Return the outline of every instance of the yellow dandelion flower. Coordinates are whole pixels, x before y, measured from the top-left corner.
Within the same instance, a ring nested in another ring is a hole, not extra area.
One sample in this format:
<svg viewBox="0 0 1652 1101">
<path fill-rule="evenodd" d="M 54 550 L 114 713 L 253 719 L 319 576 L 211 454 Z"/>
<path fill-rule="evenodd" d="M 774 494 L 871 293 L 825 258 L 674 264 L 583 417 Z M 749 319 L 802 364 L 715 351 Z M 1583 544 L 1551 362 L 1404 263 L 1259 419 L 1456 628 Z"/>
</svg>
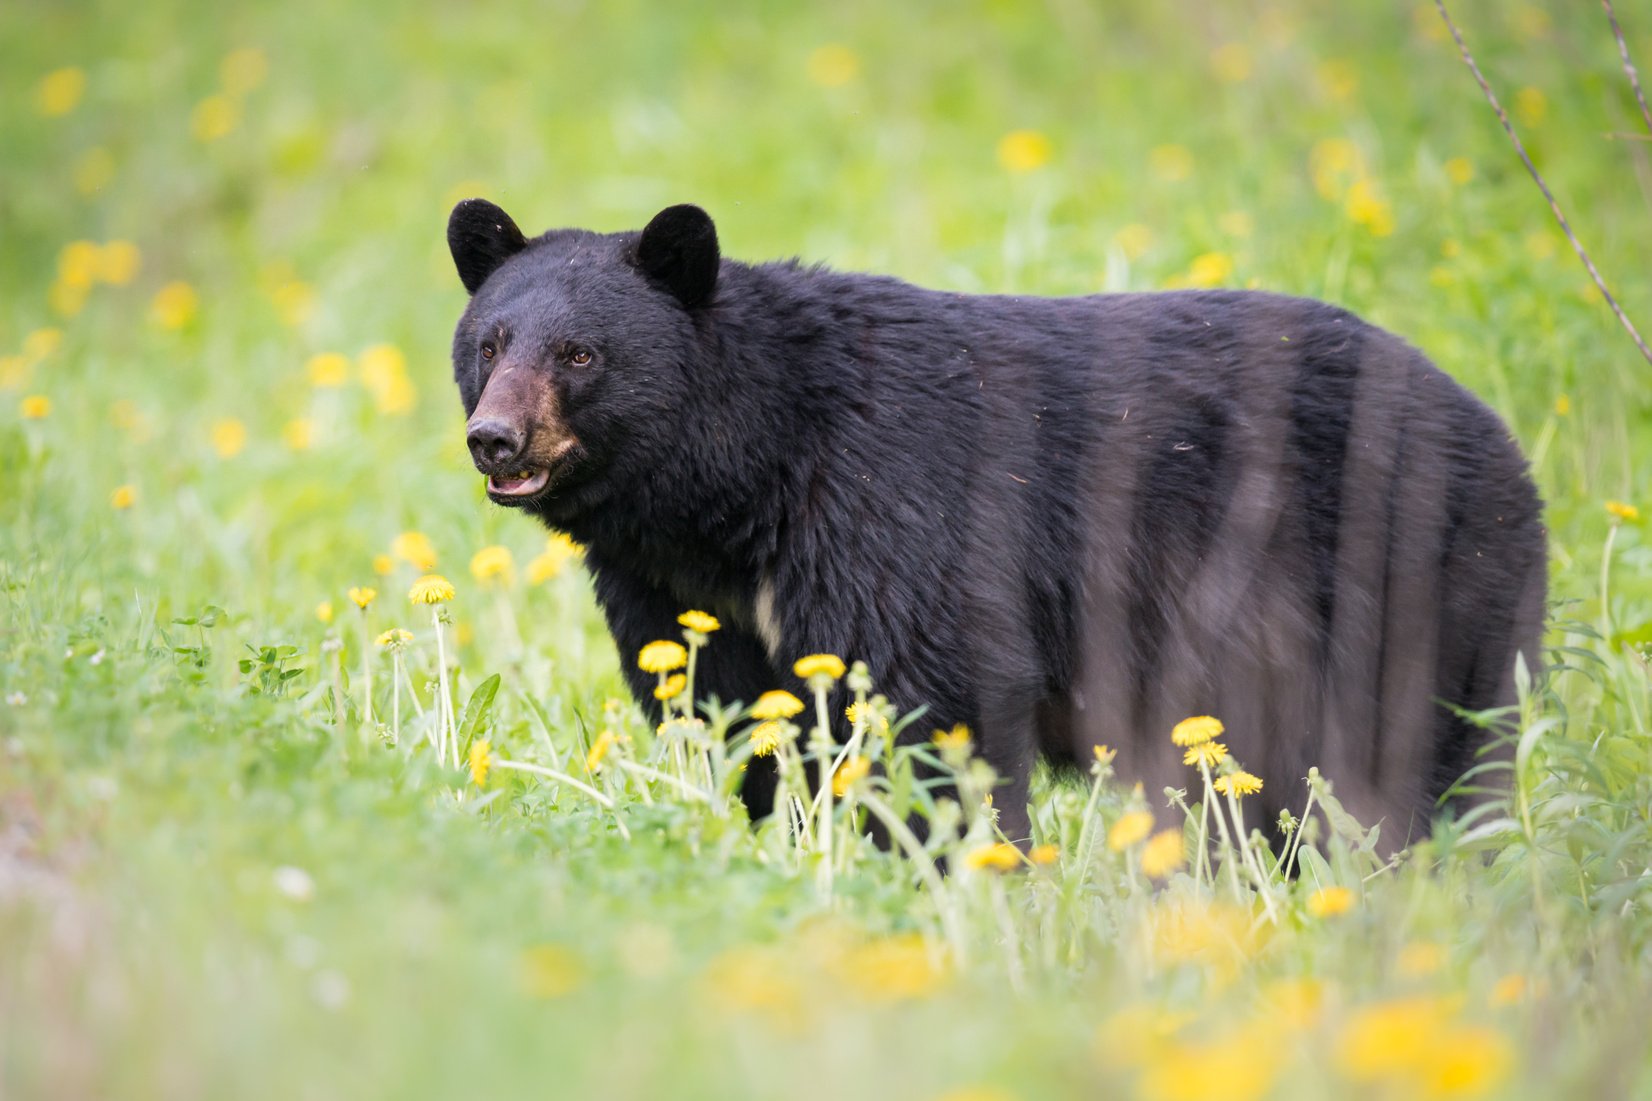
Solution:
<svg viewBox="0 0 1652 1101">
<path fill-rule="evenodd" d="M 782 690 L 771 690 L 762 694 L 753 706 L 751 713 L 753 718 L 761 720 L 770 720 L 790 718 L 803 710 L 804 704 L 792 693 Z"/>
<path fill-rule="evenodd" d="M 1306 900 L 1306 909 L 1311 916 L 1322 919 L 1341 915 L 1352 909 L 1356 900 L 1353 890 L 1343 886 L 1328 886 L 1313 891 Z"/>
<path fill-rule="evenodd" d="M 11 390 L 20 387 L 30 376 L 33 365 L 24 357 L 20 355 L 0 356 L 0 390 Z"/>
<path fill-rule="evenodd" d="M 1249 1022 L 1213 1035 L 1200 1034 L 1172 1046 L 1159 1057 L 1149 1061 L 1141 1077 L 1141 1095 L 1159 1101 L 1201 1101 L 1219 1097 L 1226 1101 L 1257 1101 L 1269 1093 L 1287 1058 L 1277 1041 L 1276 1032 L 1261 1022 Z"/>
<path fill-rule="evenodd" d="M 1520 89 L 1516 94 L 1514 101 L 1514 114 L 1523 125 L 1530 127 L 1540 126 L 1546 119 L 1548 112 L 1548 104 L 1546 96 L 1539 88 L 1528 86 Z"/>
<path fill-rule="evenodd" d="M 1288 978 L 1274 981 L 1263 990 L 1261 997 L 1263 1015 L 1268 1021 L 1299 1029 L 1308 1029 L 1317 1024 L 1322 1014 L 1325 1000 L 1325 988 L 1322 982 L 1309 978 Z"/>
<path fill-rule="evenodd" d="M 658 640 L 649 643 L 642 647 L 638 656 L 638 666 L 642 671 L 654 673 L 667 673 L 685 666 L 687 659 L 687 652 L 681 644 L 668 640 Z"/>
<path fill-rule="evenodd" d="M 860 66 L 858 57 L 851 49 L 841 43 L 827 43 L 818 47 L 811 52 L 806 62 L 806 73 L 810 81 L 818 86 L 826 88 L 840 87 L 849 83 L 858 75 Z"/>
<path fill-rule="evenodd" d="M 1132 223 L 1124 226 L 1113 235 L 1112 242 L 1124 255 L 1127 260 L 1134 261 L 1146 254 L 1153 244 L 1154 234 L 1148 226 L 1138 223 Z"/>
<path fill-rule="evenodd" d="M 1208 288 L 1217 286 L 1229 280 L 1233 274 L 1234 266 L 1232 256 L 1218 250 L 1201 254 L 1195 257 L 1187 272 L 1180 281 L 1180 285 L 1195 288 Z"/>
<path fill-rule="evenodd" d="M 1044 843 L 1032 847 L 1028 853 L 1028 858 L 1034 865 L 1046 866 L 1056 863 L 1060 856 L 1060 849 L 1056 844 Z"/>
<path fill-rule="evenodd" d="M 1014 174 L 1030 173 L 1044 166 L 1050 161 L 1052 154 L 1051 142 L 1045 134 L 1036 130 L 1022 129 L 1008 132 L 999 140 L 996 151 L 997 158 L 1001 167 Z"/>
<path fill-rule="evenodd" d="M 1637 506 L 1625 502 L 1614 500 L 1607 500 L 1604 505 L 1605 510 L 1612 516 L 1621 521 L 1634 522 L 1640 520 L 1640 514 Z"/>
<path fill-rule="evenodd" d="M 949 730 L 945 731 L 937 729 L 933 731 L 931 740 L 941 751 L 966 751 L 970 749 L 972 741 L 972 732 L 966 724 L 958 723 Z"/>
<path fill-rule="evenodd" d="M 36 109 L 43 117 L 61 117 L 73 111 L 81 101 L 86 85 L 86 74 L 81 68 L 72 66 L 57 69 L 45 75 L 36 86 Z"/>
<path fill-rule="evenodd" d="M 387 414 L 398 415 L 410 412 L 415 404 L 416 392 L 408 376 L 405 357 L 398 347 L 388 344 L 378 344 L 363 350 L 357 362 L 357 368 L 364 385 L 372 396 L 378 409 Z"/>
<path fill-rule="evenodd" d="M 1415 942 L 1403 946 L 1397 954 L 1395 960 L 1395 970 L 1400 976 L 1408 978 L 1420 978 L 1430 976 L 1440 971 L 1447 959 L 1446 949 L 1441 944 L 1430 942 Z"/>
<path fill-rule="evenodd" d="M 1329 98 L 1337 102 L 1343 102 L 1351 98 L 1358 89 L 1359 82 L 1357 70 L 1352 63 L 1344 59 L 1329 59 L 1317 67 L 1317 75 L 1320 83 Z"/>
<path fill-rule="evenodd" d="M 1021 866 L 1022 860 L 1020 850 L 1008 842 L 978 846 L 964 856 L 964 865 L 973 870 L 1011 871 Z"/>
<path fill-rule="evenodd" d="M 374 573 L 380 576 L 387 576 L 393 572 L 395 567 L 394 561 L 390 555 L 381 553 L 373 556 L 371 563 Z"/>
<path fill-rule="evenodd" d="M 1141 855 L 1141 867 L 1144 874 L 1156 879 L 1167 878 L 1184 864 L 1185 854 L 1182 830 L 1177 827 L 1156 833 L 1146 844 Z"/>
<path fill-rule="evenodd" d="M 779 722 L 771 720 L 760 724 L 751 731 L 750 740 L 753 747 L 753 755 L 757 757 L 767 757 L 774 754 L 785 738 L 784 726 Z"/>
<path fill-rule="evenodd" d="M 1225 727 L 1219 719 L 1207 715 L 1188 718 L 1176 724 L 1171 733 L 1171 739 L 1177 746 L 1188 747 L 1211 741 L 1225 732 Z"/>
<path fill-rule="evenodd" d="M 31 363 L 37 363 L 55 353 L 61 345 L 63 337 L 62 329 L 49 327 L 32 330 L 24 339 L 21 348 L 22 357 Z"/>
<path fill-rule="evenodd" d="M 129 509 L 135 504 L 137 497 L 136 488 L 130 484 L 123 484 L 115 489 L 110 496 L 110 504 L 114 509 L 122 511 Z"/>
<path fill-rule="evenodd" d="M 92 286 L 98 279 L 101 266 L 101 249 L 96 243 L 85 240 L 76 240 L 66 245 L 59 251 L 57 269 L 57 282 L 65 287 L 83 290 Z"/>
<path fill-rule="evenodd" d="M 1249 49 L 1241 43 L 1234 42 L 1223 44 L 1212 51 L 1210 60 L 1213 73 L 1222 83 L 1237 84 L 1246 80 L 1252 75 L 1253 61 Z"/>
<path fill-rule="evenodd" d="M 1214 789 L 1223 794 L 1231 794 L 1235 796 L 1245 796 L 1259 793 L 1264 783 L 1260 778 L 1242 769 L 1229 775 L 1218 777 L 1214 782 Z"/>
<path fill-rule="evenodd" d="M 268 297 L 282 323 L 294 329 L 303 324 L 313 312 L 317 297 L 314 288 L 301 280 L 290 279 L 276 285 L 268 290 Z"/>
<path fill-rule="evenodd" d="M 1254 925 L 1251 911 L 1236 904 L 1204 901 L 1184 896 L 1178 899 L 1164 898 L 1151 910 L 1141 916 L 1135 930 L 1143 952 L 1161 964 L 1194 964 L 1206 970 L 1218 981 L 1230 980 L 1264 943 L 1268 931 Z M 1174 852 L 1173 847 L 1166 843 L 1167 850 Z"/>
<path fill-rule="evenodd" d="M 907 934 L 881 938 L 840 951 L 829 966 L 832 973 L 861 996 L 878 1001 L 890 1001 L 923 997 L 935 991 L 948 977 L 948 969 L 944 959 L 935 956 L 920 934 Z"/>
<path fill-rule="evenodd" d="M 1422 1072 L 1435 1057 L 1442 1034 L 1448 1032 L 1453 1013 L 1451 1005 L 1443 999 L 1432 997 L 1413 997 L 1376 1003 L 1360 1008 L 1351 1014 L 1340 1031 L 1335 1044 L 1334 1057 L 1343 1073 L 1357 1081 L 1369 1082 Z"/>
<path fill-rule="evenodd" d="M 1149 153 L 1149 167 L 1152 174 L 1163 182 L 1183 182 L 1193 174 L 1195 162 L 1193 154 L 1186 146 L 1178 144 L 1165 144 L 1154 147 Z"/>
<path fill-rule="evenodd" d="M 492 762 L 489 739 L 476 739 L 470 745 L 467 757 L 468 768 L 473 781 L 477 787 L 485 787 L 487 778 Z"/>
<path fill-rule="evenodd" d="M 125 240 L 108 241 L 98 250 L 96 258 L 96 277 L 102 282 L 116 286 L 125 286 L 134 279 L 141 265 L 141 252 L 133 242 Z"/>
<path fill-rule="evenodd" d="M 838 797 L 843 797 L 855 783 L 869 775 L 870 769 L 870 759 L 864 756 L 850 756 L 838 767 L 833 776 L 833 793 Z"/>
<path fill-rule="evenodd" d="M 1217 219 L 1218 228 L 1224 233 L 1237 238 L 1249 238 L 1254 231 L 1254 219 L 1247 211 L 1227 211 Z"/>
<path fill-rule="evenodd" d="M 1107 840 L 1108 846 L 1112 851 L 1119 852 L 1137 844 L 1146 838 L 1151 831 L 1154 823 L 1153 814 L 1142 810 L 1132 810 L 1122 815 L 1109 830 Z"/>
<path fill-rule="evenodd" d="M 1438 1036 L 1419 1075 L 1424 1097 L 1457 1098 L 1483 1096 L 1492 1092 L 1506 1080 L 1514 1061 L 1514 1051 L 1508 1039 L 1494 1029 L 1471 1025 L 1459 1025 L 1448 1029 Z"/>
<path fill-rule="evenodd" d="M 1560 394 L 1555 399 L 1553 408 L 1556 415 L 1560 417 L 1565 417 L 1570 414 L 1572 406 L 1571 400 L 1567 394 Z"/>
<path fill-rule="evenodd" d="M 1178 1032 L 1192 1020 L 1192 1014 L 1171 1012 L 1156 1006 L 1130 1005 L 1111 1014 L 1099 1024 L 1095 1032 L 1094 1051 L 1098 1062 L 1111 1069 L 1122 1070 L 1135 1068 L 1161 1057 L 1175 1039 Z"/>
<path fill-rule="evenodd" d="M 539 585 L 559 575 L 569 560 L 576 558 L 583 553 L 583 548 L 561 532 L 548 536 L 546 549 L 528 563 L 527 576 L 530 584 Z"/>
<path fill-rule="evenodd" d="M 687 679 L 684 674 L 678 673 L 670 676 L 661 684 L 656 687 L 653 692 L 655 699 L 662 701 L 673 699 L 682 694 L 686 687 Z"/>
<path fill-rule="evenodd" d="M 594 773 L 598 771 L 608 753 L 618 741 L 618 737 L 612 730 L 604 729 L 592 745 L 587 755 L 585 763 L 587 772 Z"/>
<path fill-rule="evenodd" d="M 1352 181 L 1362 177 L 1365 171 L 1365 162 L 1363 154 L 1355 143 L 1345 138 L 1327 138 L 1318 142 L 1312 147 L 1309 157 L 1309 169 L 1315 188 L 1323 198 L 1333 201 L 1341 199 Z"/>
<path fill-rule="evenodd" d="M 1378 184 L 1370 179 L 1362 178 L 1355 181 L 1349 188 L 1344 205 L 1345 214 L 1351 221 L 1368 229 L 1373 236 L 1382 237 L 1392 234 L 1395 224 L 1392 208 L 1384 197 Z"/>
<path fill-rule="evenodd" d="M 184 329 L 196 316 L 199 309 L 199 295 L 188 282 L 174 281 L 164 285 L 151 300 L 150 316 L 161 328 L 173 331 Z"/>
<path fill-rule="evenodd" d="M 1474 179 L 1475 171 L 1473 163 L 1468 157 L 1459 156 L 1448 159 L 1443 166 L 1446 175 L 1452 184 L 1459 186 L 1465 185 Z"/>
<path fill-rule="evenodd" d="M 513 559 L 510 550 L 502 545 L 493 545 L 481 549 L 473 555 L 469 565 L 470 571 L 476 580 L 483 583 L 498 581 L 509 583 L 514 573 Z"/>
<path fill-rule="evenodd" d="M 708 635 L 720 629 L 720 622 L 716 617 L 702 611 L 690 610 L 678 616 L 678 623 L 689 630 L 704 635 Z"/>
<path fill-rule="evenodd" d="M 52 408 L 52 402 L 46 395 L 28 395 L 19 403 L 19 413 L 24 419 L 35 420 L 42 420 L 50 415 Z"/>
<path fill-rule="evenodd" d="M 409 601 L 415 604 L 434 605 L 446 602 L 453 599 L 456 591 L 453 585 L 441 575 L 426 574 L 415 581 L 409 591 Z"/>
<path fill-rule="evenodd" d="M 347 597 L 360 609 L 364 611 L 368 608 L 377 596 L 377 590 L 370 587 L 352 587 L 347 590 Z"/>
<path fill-rule="evenodd" d="M 346 356 L 336 352 L 323 352 L 310 357 L 306 363 L 306 374 L 311 385 L 317 388 L 337 388 L 344 385 L 349 376 L 350 362 Z"/>
<path fill-rule="evenodd" d="M 1117 752 L 1104 744 L 1091 747 L 1096 766 L 1103 768 L 1110 766 L 1117 756 Z"/>
<path fill-rule="evenodd" d="M 578 989 L 585 981 L 585 970 L 578 956 L 566 948 L 556 945 L 544 944 L 527 949 L 521 956 L 521 984 L 523 992 L 529 997 L 546 1000 L 563 997 Z"/>
<path fill-rule="evenodd" d="M 1183 759 L 1185 765 L 1192 766 L 1202 765 L 1213 768 L 1228 756 L 1227 748 L 1222 743 L 1214 742 L 1207 742 L 1188 748 Z"/>
<path fill-rule="evenodd" d="M 77 192 L 84 196 L 91 196 L 103 190 L 112 182 L 116 172 L 116 161 L 108 149 L 98 146 L 90 149 L 79 156 L 72 167 L 71 176 Z"/>
<path fill-rule="evenodd" d="M 436 565 L 437 559 L 435 548 L 427 536 L 417 531 L 407 531 L 399 534 L 392 541 L 389 551 L 392 555 L 405 561 L 422 571 L 428 572 Z"/>
<path fill-rule="evenodd" d="M 75 316 L 84 308 L 88 295 L 88 288 L 66 284 L 61 279 L 56 281 L 48 288 L 47 297 L 48 304 L 55 313 L 65 318 Z"/>
<path fill-rule="evenodd" d="M 315 607 L 315 615 L 320 622 L 327 624 L 333 621 L 335 612 L 333 603 L 330 601 L 322 601 Z"/>
<path fill-rule="evenodd" d="M 1525 976 L 1519 973 L 1511 973 L 1500 978 L 1489 993 L 1489 1005 L 1496 1007 L 1510 1006 L 1524 1000 L 1527 995 L 1529 985 Z"/>
<path fill-rule="evenodd" d="M 841 658 L 830 654 L 815 654 L 798 659 L 794 664 L 794 672 L 799 678 L 810 680 L 818 676 L 835 681 L 844 675 L 845 665 Z"/>
<path fill-rule="evenodd" d="M 262 84 L 268 74 L 269 66 L 267 57 L 263 51 L 255 47 L 244 47 L 232 51 L 223 58 L 219 67 L 220 83 L 225 93 L 233 97 L 245 96 Z"/>
<path fill-rule="evenodd" d="M 291 451 L 300 452 L 310 449 L 313 444 L 314 434 L 314 422 L 308 418 L 301 417 L 288 420 L 282 428 L 282 441 Z"/>
<path fill-rule="evenodd" d="M 236 417 L 216 419 L 211 426 L 209 436 L 211 446 L 220 458 L 229 459 L 234 457 L 244 450 L 248 435 L 245 424 Z"/>
<path fill-rule="evenodd" d="M 398 647 L 405 646 L 413 640 L 412 632 L 399 628 L 392 628 L 383 632 L 376 638 L 375 643 L 379 648 Z"/>
<path fill-rule="evenodd" d="M 240 119 L 240 108 L 236 101 L 227 95 L 215 94 L 206 97 L 195 105 L 190 115 L 190 133 L 199 142 L 208 143 L 220 140 L 234 130 Z"/>
</svg>

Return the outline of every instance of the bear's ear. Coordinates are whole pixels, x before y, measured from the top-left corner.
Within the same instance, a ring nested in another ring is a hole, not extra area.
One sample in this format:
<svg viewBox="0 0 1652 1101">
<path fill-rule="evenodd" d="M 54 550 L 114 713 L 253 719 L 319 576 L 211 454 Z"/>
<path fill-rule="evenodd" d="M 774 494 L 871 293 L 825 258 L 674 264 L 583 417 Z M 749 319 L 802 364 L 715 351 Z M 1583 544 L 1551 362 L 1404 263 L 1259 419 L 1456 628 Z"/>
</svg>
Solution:
<svg viewBox="0 0 1652 1101">
<path fill-rule="evenodd" d="M 527 246 L 524 235 L 508 215 L 499 207 L 483 199 L 467 199 L 458 203 L 451 213 L 447 230 L 447 241 L 461 280 L 467 291 L 473 296 L 492 273 L 506 260 Z"/>
<path fill-rule="evenodd" d="M 709 302 L 714 294 L 721 259 L 715 228 L 709 215 L 697 206 L 684 204 L 670 207 L 657 214 L 642 232 L 636 247 L 636 265 L 649 278 L 671 292 L 685 307 L 696 308 Z"/>
</svg>

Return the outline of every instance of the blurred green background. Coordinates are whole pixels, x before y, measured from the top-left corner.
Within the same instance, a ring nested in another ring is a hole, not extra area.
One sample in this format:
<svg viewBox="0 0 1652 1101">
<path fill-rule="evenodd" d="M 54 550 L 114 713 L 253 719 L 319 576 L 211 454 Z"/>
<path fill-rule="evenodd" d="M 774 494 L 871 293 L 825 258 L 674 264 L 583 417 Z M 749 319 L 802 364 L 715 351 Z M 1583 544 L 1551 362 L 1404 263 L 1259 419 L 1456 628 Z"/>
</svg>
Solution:
<svg viewBox="0 0 1652 1101">
<path fill-rule="evenodd" d="M 1204 1004 L 1217 1019 L 1258 1013 L 1225 983 L 1142 969 L 1104 917 L 1084 958 L 1016 1000 L 991 970 L 961 976 L 942 998 L 845 1004 L 797 1020 L 765 1003 L 730 1010 L 705 972 L 734 945 L 811 943 L 821 921 L 898 934 L 912 898 L 900 873 L 869 874 L 829 919 L 738 830 L 718 833 L 683 809 L 653 808 L 631 846 L 521 785 L 489 810 L 452 795 L 429 761 L 341 748 L 329 694 L 356 671 L 363 631 L 418 626 L 400 594 L 430 562 L 462 585 L 455 611 L 461 687 L 504 674 L 496 744 L 578 741 L 621 689 L 617 662 L 578 568 L 542 560 L 544 532 L 487 504 L 465 454 L 446 347 L 464 299 L 442 237 L 450 204 L 476 194 L 501 203 L 523 227 L 639 228 L 661 206 L 694 201 L 715 217 L 726 254 L 750 261 L 794 256 L 958 290 L 1066 294 L 1196 285 L 1252 286 L 1334 300 L 1407 337 L 1500 411 L 1532 456 L 1553 532 L 1555 614 L 1602 634 L 1555 633 L 1609 662 L 1550 701 L 1566 739 L 1599 755 L 1599 782 L 1571 802 L 1560 877 L 1592 884 L 1548 912 L 1507 868 L 1404 881 L 1337 928 L 1304 935 L 1280 951 L 1295 973 L 1334 979 L 1343 1004 L 1404 988 L 1393 961 L 1419 935 L 1450 946 L 1440 987 L 1479 1001 L 1506 973 L 1541 975 L 1551 996 L 1494 1017 L 1530 1063 L 1485 1087 L 1528 1097 L 1646 1088 L 1645 975 L 1632 964 L 1645 941 L 1643 871 L 1648 794 L 1645 666 L 1632 647 L 1652 641 L 1652 569 L 1639 516 L 1652 440 L 1650 369 L 1599 300 L 1427 2 L 837 3 L 120 4 L 11 0 L 0 11 L 0 687 L 0 1085 L 13 1096 L 379 1096 L 536 1089 L 560 1096 L 1079 1096 L 1152 1089 L 1091 1055 L 1092 1032 L 1129 994 Z M 1601 11 L 1587 3 L 1463 0 L 1453 12 L 1555 193 L 1630 315 L 1652 328 L 1652 149 Z M 296 684 L 272 696 L 236 666 L 253 648 L 292 645 Z M 510 547 L 519 576 L 487 592 L 466 563 L 488 545 Z M 1652 7 L 1622 4 L 1630 50 L 1652 59 Z M 1323 1070 L 1307 1057 L 1281 1091 L 1317 1096 Z M 382 590 L 366 618 L 345 600 L 346 585 Z"/>
</svg>

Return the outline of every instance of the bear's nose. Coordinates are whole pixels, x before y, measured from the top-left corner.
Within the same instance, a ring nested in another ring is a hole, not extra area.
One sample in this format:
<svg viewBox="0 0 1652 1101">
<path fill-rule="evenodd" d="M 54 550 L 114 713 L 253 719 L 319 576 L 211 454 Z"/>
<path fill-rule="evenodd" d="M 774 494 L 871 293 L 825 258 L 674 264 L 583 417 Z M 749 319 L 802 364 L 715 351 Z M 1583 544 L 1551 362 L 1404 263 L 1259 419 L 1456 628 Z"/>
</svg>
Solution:
<svg viewBox="0 0 1652 1101">
<path fill-rule="evenodd" d="M 506 467 L 520 454 L 525 442 L 523 434 L 516 426 L 497 418 L 485 418 L 468 424 L 467 444 L 476 466 L 485 472 L 493 472 Z"/>
</svg>

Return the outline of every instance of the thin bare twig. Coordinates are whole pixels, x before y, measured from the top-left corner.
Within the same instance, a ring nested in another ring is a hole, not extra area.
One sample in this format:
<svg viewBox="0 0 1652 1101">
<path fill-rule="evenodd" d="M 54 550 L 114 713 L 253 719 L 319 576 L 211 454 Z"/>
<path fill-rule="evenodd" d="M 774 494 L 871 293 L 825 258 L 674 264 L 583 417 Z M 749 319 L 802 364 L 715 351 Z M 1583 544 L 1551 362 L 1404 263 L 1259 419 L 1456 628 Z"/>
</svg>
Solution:
<svg viewBox="0 0 1652 1101">
<path fill-rule="evenodd" d="M 1469 51 L 1459 30 L 1447 11 L 1443 0 L 1435 0 L 1436 6 L 1458 47 L 1462 57 L 1500 121 L 1502 126 L 1529 173 L 1548 202 L 1557 221 L 1603 297 L 1648 363 L 1652 363 L 1652 352 L 1609 290 L 1589 255 L 1573 231 L 1568 221 L 1515 131 L 1506 112 L 1485 79 Z"/>
<path fill-rule="evenodd" d="M 1622 65 L 1648 130 L 1652 132 L 1652 111 L 1649 107 L 1639 81 L 1637 70 L 1631 60 L 1626 41 L 1616 16 L 1611 0 L 1602 0 L 1611 28 L 1619 50 Z"/>
</svg>

